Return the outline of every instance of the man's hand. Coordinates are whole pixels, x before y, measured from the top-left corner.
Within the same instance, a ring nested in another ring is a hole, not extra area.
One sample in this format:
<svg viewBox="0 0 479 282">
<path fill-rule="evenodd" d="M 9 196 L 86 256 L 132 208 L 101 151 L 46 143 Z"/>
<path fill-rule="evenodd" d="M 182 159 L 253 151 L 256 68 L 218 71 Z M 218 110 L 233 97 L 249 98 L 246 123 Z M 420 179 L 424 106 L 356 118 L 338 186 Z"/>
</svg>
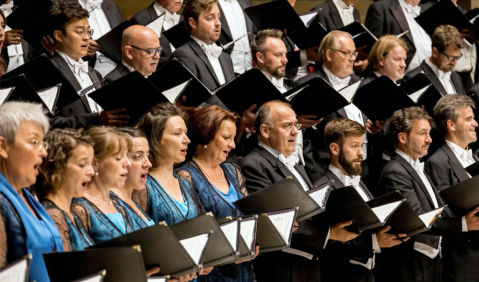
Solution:
<svg viewBox="0 0 479 282">
<path fill-rule="evenodd" d="M 475 215 L 478 211 L 479 213 L 479 206 L 478 206 L 471 211 L 465 216 L 467 225 L 467 229 L 470 231 L 475 231 L 479 230 L 479 217 L 478 217 Z"/>
<path fill-rule="evenodd" d="M 13 44 L 16 45 L 16 44 L 20 44 L 23 37 L 22 32 L 23 34 L 23 30 L 17 29 L 12 29 L 14 30 L 7 31 L 5 32 L 4 43 L 5 46 L 9 46 Z"/>
<path fill-rule="evenodd" d="M 329 239 L 339 241 L 345 242 L 353 239 L 357 237 L 359 235 L 358 234 L 351 232 L 347 231 L 344 227 L 352 224 L 352 220 L 348 220 L 350 221 L 341 222 L 334 225 L 330 228 L 330 232 Z"/>
<path fill-rule="evenodd" d="M 316 115 L 300 115 L 296 117 L 301 125 L 301 129 L 307 129 L 321 122 L 323 118 L 319 119 L 318 118 Z"/>
<path fill-rule="evenodd" d="M 107 111 L 103 110 L 99 112 L 100 120 L 100 125 L 107 126 L 116 126 L 123 125 L 128 123 L 129 116 L 127 115 L 120 115 L 115 113 L 123 112 L 127 109 L 123 108 L 120 108 L 122 109 L 116 109 Z"/>
<path fill-rule="evenodd" d="M 201 268 L 201 269 L 198 273 L 198 275 L 208 275 L 214 268 L 215 267 L 211 267 L 207 268 Z"/>
<path fill-rule="evenodd" d="M 255 104 L 253 104 L 253 105 L 243 112 L 243 123 L 245 128 L 248 133 L 249 130 L 249 133 L 254 133 L 255 131 L 254 127 L 255 115 L 252 111 L 258 106 Z"/>
<path fill-rule="evenodd" d="M 147 270 L 146 271 L 146 276 L 149 277 L 153 275 L 154 274 L 158 273 L 160 270 L 160 268 L 158 267 L 154 267 L 154 268 Z"/>
<path fill-rule="evenodd" d="M 54 54 L 56 48 L 55 47 L 55 43 L 53 39 L 48 35 L 42 38 L 42 45 L 50 54 Z"/>
<path fill-rule="evenodd" d="M 356 74 L 360 74 L 360 73 L 364 72 L 364 71 L 368 65 L 368 61 L 367 59 L 363 60 L 359 60 L 359 59 L 354 62 L 353 69 Z"/>
<path fill-rule="evenodd" d="M 94 40 L 90 39 L 89 42 L 87 54 L 87 56 L 94 56 L 95 53 L 100 50 L 100 45 Z"/>
<path fill-rule="evenodd" d="M 189 117 L 192 117 L 196 112 L 202 108 L 201 106 L 193 107 L 189 107 L 184 105 L 185 100 L 186 102 L 186 97 L 183 95 L 180 100 L 179 98 L 175 103 L 177 107 L 178 107 L 188 114 Z"/>
<path fill-rule="evenodd" d="M 383 128 L 386 121 L 376 121 L 374 125 L 369 119 L 366 122 L 366 128 L 368 132 L 368 133 L 372 134 L 376 134 L 377 133 Z"/>
<path fill-rule="evenodd" d="M 315 62 L 319 60 L 319 56 L 317 50 L 319 46 L 314 46 L 306 49 L 306 53 L 308 61 L 313 61 Z"/>
<path fill-rule="evenodd" d="M 389 248 L 398 245 L 402 243 L 402 241 L 397 238 L 396 235 L 385 233 L 392 227 L 388 226 L 387 226 L 382 229 L 376 233 L 376 237 L 378 242 L 379 247 L 384 248 Z M 409 240 L 409 237 L 407 237 L 407 234 L 402 233 L 397 235 L 402 238 L 403 242 Z"/>
</svg>

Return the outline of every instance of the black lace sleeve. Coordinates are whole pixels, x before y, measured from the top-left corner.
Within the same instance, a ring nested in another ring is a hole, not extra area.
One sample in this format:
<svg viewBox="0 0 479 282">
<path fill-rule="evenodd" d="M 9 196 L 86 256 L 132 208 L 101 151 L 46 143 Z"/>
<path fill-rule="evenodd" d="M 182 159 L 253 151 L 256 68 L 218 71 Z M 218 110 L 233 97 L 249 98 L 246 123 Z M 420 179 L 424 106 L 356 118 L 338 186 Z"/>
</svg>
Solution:
<svg viewBox="0 0 479 282">
<path fill-rule="evenodd" d="M 141 190 L 134 190 L 132 195 L 132 199 L 146 214 L 150 214 L 149 211 L 149 188 L 146 184 L 145 187 L 145 188 Z"/>
<path fill-rule="evenodd" d="M 55 224 L 56 225 L 61 237 L 63 244 L 63 251 L 72 251 L 73 249 L 71 243 L 71 238 L 68 226 L 68 224 L 62 211 L 59 210 L 55 208 L 49 208 L 48 207 L 47 212 L 50 216 Z"/>
<path fill-rule="evenodd" d="M 186 181 L 189 186 L 190 190 L 190 194 L 193 201 L 198 211 L 199 215 L 202 215 L 206 213 L 206 212 L 196 192 L 193 180 L 190 173 L 188 171 L 184 170 L 178 170 L 174 172 L 179 176 Z"/>
<path fill-rule="evenodd" d="M 241 168 L 236 164 L 232 164 L 236 172 L 236 176 L 238 180 L 239 186 L 240 184 L 240 189 L 241 193 L 245 196 L 249 195 L 248 194 L 246 187 L 246 179 L 243 174 L 242 175 Z"/>
<path fill-rule="evenodd" d="M 87 233 L 88 234 L 89 234 L 91 227 L 91 223 L 89 213 L 88 211 L 82 204 L 78 203 L 73 203 L 71 207 L 71 212 L 75 213 L 80 220 L 80 223 L 81 225 Z"/>
<path fill-rule="evenodd" d="M 0 202 L 0 267 L 4 267 L 7 263 L 7 236 L 5 222 L 6 221 L 1 201 Z"/>
</svg>

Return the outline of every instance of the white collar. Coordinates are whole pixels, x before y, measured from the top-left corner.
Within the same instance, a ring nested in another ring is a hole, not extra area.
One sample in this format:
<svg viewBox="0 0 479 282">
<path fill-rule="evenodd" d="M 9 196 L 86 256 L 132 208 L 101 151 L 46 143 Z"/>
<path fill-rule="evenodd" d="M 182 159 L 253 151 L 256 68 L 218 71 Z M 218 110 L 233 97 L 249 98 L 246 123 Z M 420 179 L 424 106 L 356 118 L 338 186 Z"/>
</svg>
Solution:
<svg viewBox="0 0 479 282">
<path fill-rule="evenodd" d="M 413 168 L 416 168 L 416 165 L 420 163 L 419 159 L 416 160 L 416 161 L 411 158 L 408 154 L 399 149 L 396 149 L 395 152 L 397 154 L 407 161 Z"/>
<path fill-rule="evenodd" d="M 456 155 L 461 155 L 466 154 L 468 153 L 468 149 L 465 149 L 459 146 L 453 142 L 448 140 L 445 140 L 447 144 Z"/>
<path fill-rule="evenodd" d="M 267 150 L 268 152 L 272 154 L 275 158 L 279 158 L 280 152 L 272 148 L 260 141 L 258 143 L 259 147 L 260 146 Z"/>
<path fill-rule="evenodd" d="M 210 46 L 203 41 L 197 38 L 192 35 L 190 35 L 191 38 L 197 42 L 200 46 L 201 47 L 203 48 L 205 46 Z"/>
<path fill-rule="evenodd" d="M 122 64 L 131 72 L 133 72 L 137 70 L 135 69 L 128 64 L 123 60 L 122 59 Z"/>
<path fill-rule="evenodd" d="M 441 70 L 429 60 L 429 58 L 428 57 L 425 61 L 427 65 L 429 65 L 438 78 L 441 79 L 441 77 L 445 76 L 445 75 L 450 77 L 451 72 L 446 73 Z"/>
<path fill-rule="evenodd" d="M 352 10 L 355 8 L 351 5 L 349 5 L 349 6 L 341 0 L 333 0 L 334 3 L 340 8 L 344 10 Z"/>
<path fill-rule="evenodd" d="M 156 11 L 158 16 L 164 13 L 165 13 L 165 16 L 170 17 L 168 16 L 176 15 L 176 13 L 172 13 L 163 7 L 155 1 L 154 6 L 155 11 Z"/>
<path fill-rule="evenodd" d="M 81 57 L 78 61 L 76 61 L 68 55 L 65 53 L 57 49 L 54 51 L 59 54 L 63 59 L 65 59 L 70 66 L 74 66 L 75 62 L 76 63 L 82 64 L 84 62 Z"/>
<path fill-rule="evenodd" d="M 265 71 L 261 70 L 261 71 L 268 79 L 268 80 L 272 82 L 272 84 L 276 86 L 277 87 L 284 87 L 284 77 L 282 77 L 279 79 L 277 79 L 274 77 L 269 73 Z"/>
<path fill-rule="evenodd" d="M 338 168 L 331 164 L 330 164 L 328 169 L 341 181 L 343 185 L 347 182 L 345 180 L 347 176 Z"/>
</svg>

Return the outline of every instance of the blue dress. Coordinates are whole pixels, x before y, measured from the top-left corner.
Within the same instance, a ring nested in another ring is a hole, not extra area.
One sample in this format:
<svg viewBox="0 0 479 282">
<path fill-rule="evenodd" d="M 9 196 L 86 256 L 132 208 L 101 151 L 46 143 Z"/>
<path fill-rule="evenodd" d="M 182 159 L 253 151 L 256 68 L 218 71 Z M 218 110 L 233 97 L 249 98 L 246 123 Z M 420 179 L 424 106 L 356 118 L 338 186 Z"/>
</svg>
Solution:
<svg viewBox="0 0 479 282">
<path fill-rule="evenodd" d="M 35 280 L 41 282 L 50 281 L 42 255 L 44 253 L 59 252 L 63 252 L 63 244 L 59 232 L 51 218 L 43 207 L 35 198 L 32 194 L 25 189 L 22 190 L 23 195 L 30 207 L 34 210 L 38 217 L 38 219 L 33 215 L 28 207 L 17 192 L 10 184 L 0 172 L 0 224 L 5 226 L 4 232 L 0 232 L 0 238 L 6 239 L 6 258 L 6 263 L 9 264 L 21 259 L 27 254 L 32 254 L 32 259 L 30 267 L 29 281 Z"/>
<path fill-rule="evenodd" d="M 126 215 L 129 217 L 135 231 L 152 225 L 149 224 L 150 220 L 153 223 L 147 214 L 137 205 L 138 208 L 148 220 L 146 221 L 140 216 L 139 216 L 133 208 L 125 202 L 118 197 L 115 193 L 110 191 L 110 197 L 115 205 L 119 205 L 119 206 L 123 207 L 126 212 Z"/>
<path fill-rule="evenodd" d="M 48 199 L 43 199 L 41 203 L 55 223 L 59 231 L 63 241 L 64 251 L 81 251 L 90 246 L 93 245 L 93 241 L 90 237 L 82 227 L 78 228 L 73 223 L 67 213 L 62 210 L 53 202 Z M 74 219 L 78 217 L 76 214 L 72 213 Z M 75 222 L 79 222 L 79 220 L 75 220 Z"/>
<path fill-rule="evenodd" d="M 220 165 L 224 173 L 226 179 L 231 186 L 227 194 L 222 193 L 210 183 L 199 167 L 191 160 L 182 167 L 178 168 L 175 172 L 185 177 L 196 192 L 206 212 L 212 212 L 216 218 L 223 218 L 228 216 L 237 217 L 243 216 L 239 211 L 235 209 L 231 203 L 244 197 L 241 191 L 245 189 L 244 178 L 238 166 L 234 164 L 224 163 Z M 230 273 L 227 275 L 235 277 L 228 277 L 215 269 L 207 276 L 200 276 L 199 281 L 232 282 L 250 282 L 254 281 L 254 276 L 251 263 L 250 261 L 239 264 L 230 264 L 219 268 L 228 268 L 224 273 Z"/>
<path fill-rule="evenodd" d="M 75 220 L 78 226 L 84 227 L 86 231 L 93 241 L 96 243 L 102 242 L 125 234 L 134 231 L 132 223 L 126 215 L 125 209 L 118 205 L 115 205 L 115 207 L 121 215 L 122 215 L 125 227 L 125 231 L 123 231 L 106 215 L 97 208 L 94 204 L 84 197 L 73 199 L 72 210 L 77 216 Z M 117 222 L 117 224 L 123 224 L 118 222 Z"/>
</svg>

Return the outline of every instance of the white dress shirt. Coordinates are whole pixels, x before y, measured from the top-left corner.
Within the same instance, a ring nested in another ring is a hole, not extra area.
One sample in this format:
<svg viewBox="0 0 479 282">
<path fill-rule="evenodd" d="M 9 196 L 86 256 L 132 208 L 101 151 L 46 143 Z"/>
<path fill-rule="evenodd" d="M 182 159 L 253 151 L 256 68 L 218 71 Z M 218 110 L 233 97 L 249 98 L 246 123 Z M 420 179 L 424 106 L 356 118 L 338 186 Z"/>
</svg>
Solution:
<svg viewBox="0 0 479 282">
<path fill-rule="evenodd" d="M 242 8 L 237 0 L 218 0 L 224 14 L 223 16 L 227 21 L 232 37 L 233 41 L 241 37 L 243 37 L 235 42 L 233 48 L 232 53 L 230 54 L 233 64 L 235 73 L 241 74 L 253 67 L 252 58 L 252 54 L 248 35 L 244 36 L 247 32 L 245 16 Z"/>
<path fill-rule="evenodd" d="M 25 63 L 23 49 L 21 40 L 19 44 L 11 44 L 11 45 L 7 47 L 9 59 L 9 63 L 7 68 L 7 72 L 8 72 L 24 64 Z M 12 9 L 14 5 L 14 1 L 10 2 L 11 3 L 1 5 L 0 8 L 3 11 L 5 18 L 9 16 L 12 13 Z M 5 32 L 8 31 L 13 30 L 7 25 L 5 28 Z"/>
<path fill-rule="evenodd" d="M 160 5 L 156 1 L 153 6 L 156 12 L 157 16 L 159 16 L 165 12 L 165 16 L 163 17 L 163 21 L 155 31 L 157 33 L 158 37 L 161 37 L 162 33 L 162 29 L 164 31 L 168 30 L 179 23 L 180 19 L 180 15 L 176 13 L 172 13 Z M 170 47 L 172 52 L 176 51 L 175 50 L 174 46 L 170 43 Z"/>
<path fill-rule="evenodd" d="M 331 73 L 323 64 L 323 69 L 332 85 L 335 90 L 337 91 L 349 85 L 349 82 L 351 78 L 350 75 L 344 78 L 340 78 Z M 345 113 L 346 111 L 347 118 L 355 121 L 365 126 L 365 121 L 364 121 L 362 112 L 352 103 L 345 107 L 344 106 Z M 363 160 L 367 160 L 367 146 L 368 140 L 366 134 L 363 135 L 364 141 L 364 145 L 363 143 L 362 149 L 364 154 L 363 156 Z"/>
<path fill-rule="evenodd" d="M 464 55 L 457 62 L 456 66 L 453 69 L 453 71 L 460 72 L 471 72 L 471 78 L 474 78 L 474 74 L 476 70 L 476 63 L 477 57 L 476 48 L 475 44 L 469 45 L 465 44 L 464 47 L 461 52 Z"/>
<path fill-rule="evenodd" d="M 405 16 L 412 36 L 414 41 L 414 45 L 416 49 L 416 52 L 406 69 L 406 73 L 416 68 L 421 64 L 423 60 L 427 60 L 428 57 L 431 56 L 431 47 L 432 43 L 430 37 L 423 29 L 414 19 L 420 14 L 421 8 L 420 6 L 413 7 L 404 0 L 399 0 L 400 4 Z"/>
<path fill-rule="evenodd" d="M 293 74 L 286 72 L 286 78 L 292 81 L 298 80 L 299 79 L 307 75 L 308 68 L 309 62 L 307 57 L 306 50 L 300 50 L 300 64 L 298 67 L 296 74 L 293 75 Z M 299 49 L 299 48 L 296 44 L 294 47 L 295 49 Z"/>
<path fill-rule="evenodd" d="M 371 200 L 366 193 L 360 186 L 360 176 L 351 177 L 345 174 L 338 168 L 330 164 L 328 169 L 346 186 L 353 186 L 365 202 Z M 375 262 L 375 254 L 373 254 L 373 258 L 369 258 L 366 264 L 358 262 L 359 261 L 350 260 L 350 263 L 362 266 L 370 270 L 374 268 Z M 374 253 L 378 253 L 382 252 L 378 243 L 376 234 L 372 234 L 372 242 Z"/>
<path fill-rule="evenodd" d="M 354 6 L 350 5 L 349 6 L 345 4 L 342 0 L 333 0 L 332 2 L 334 3 L 337 8 L 339 12 L 339 14 L 344 26 L 348 25 L 354 22 L 354 16 L 353 14 L 354 10 Z"/>
<path fill-rule="evenodd" d="M 88 62 L 83 61 L 81 58 L 77 61 L 76 61 L 66 54 L 57 49 L 55 52 L 59 54 L 67 63 L 82 89 L 84 89 L 92 85 L 93 83 L 90 78 L 88 74 Z M 97 113 L 103 109 L 92 99 L 87 95 L 86 95 L 89 105 L 93 113 Z M 93 89 L 88 92 L 84 94 L 92 93 L 95 89 Z"/>
<path fill-rule="evenodd" d="M 206 55 L 209 61 L 212 66 L 215 73 L 221 85 L 225 83 L 225 78 L 221 65 L 219 61 L 219 56 L 221 55 L 222 49 L 222 48 L 218 46 L 214 43 L 210 45 L 209 45 L 193 36 L 190 37 L 195 40 L 200 46 Z"/>
<path fill-rule="evenodd" d="M 443 94 L 455 94 L 457 93 L 453 84 L 451 77 L 452 72 L 448 72 L 446 73 L 441 70 L 435 65 L 431 63 L 429 59 L 424 60 L 428 66 L 430 66 L 433 71 L 438 78 L 441 83 L 446 91 L 446 93 L 440 93 Z"/>
<path fill-rule="evenodd" d="M 79 0 L 79 2 L 83 8 L 90 12 L 88 20 L 90 25 L 90 28 L 94 30 L 92 38 L 94 40 L 96 40 L 111 30 L 111 27 L 105 14 L 101 6 L 103 0 Z M 116 67 L 116 63 L 99 52 L 97 52 L 96 55 L 95 69 L 104 77 L 109 73 Z"/>
<path fill-rule="evenodd" d="M 476 162 L 473 157 L 473 153 L 471 149 L 467 150 L 448 140 L 445 140 L 447 144 L 461 164 L 464 168 L 468 167 Z M 469 177 L 471 177 L 469 174 L 468 172 Z"/>
</svg>

